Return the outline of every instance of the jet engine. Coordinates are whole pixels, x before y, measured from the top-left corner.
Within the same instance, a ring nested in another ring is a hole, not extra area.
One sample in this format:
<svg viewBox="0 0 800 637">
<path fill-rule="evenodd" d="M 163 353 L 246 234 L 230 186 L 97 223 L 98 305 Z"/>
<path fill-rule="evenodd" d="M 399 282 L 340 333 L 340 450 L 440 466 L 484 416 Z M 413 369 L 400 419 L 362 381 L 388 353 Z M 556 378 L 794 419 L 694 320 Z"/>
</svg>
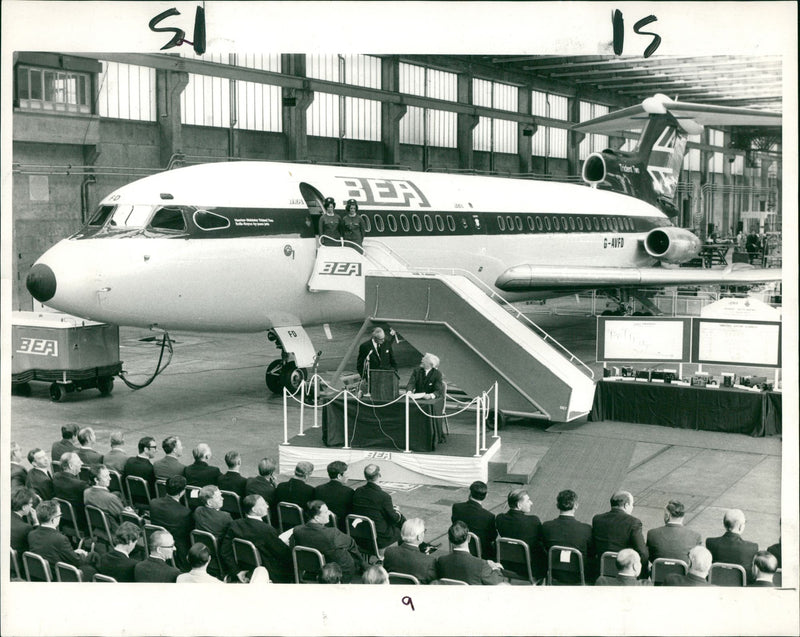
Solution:
<svg viewBox="0 0 800 637">
<path fill-rule="evenodd" d="M 698 256 L 701 246 L 699 238 L 691 232 L 682 228 L 670 227 L 652 229 L 644 239 L 644 248 L 650 256 L 671 264 L 681 264 Z"/>
</svg>

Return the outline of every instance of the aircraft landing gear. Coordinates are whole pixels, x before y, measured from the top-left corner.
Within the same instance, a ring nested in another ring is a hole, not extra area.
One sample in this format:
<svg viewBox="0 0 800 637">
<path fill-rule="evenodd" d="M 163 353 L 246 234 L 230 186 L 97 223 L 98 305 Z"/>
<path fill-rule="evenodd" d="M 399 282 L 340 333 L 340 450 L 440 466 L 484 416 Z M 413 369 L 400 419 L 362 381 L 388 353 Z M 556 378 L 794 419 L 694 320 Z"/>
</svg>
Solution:
<svg viewBox="0 0 800 637">
<path fill-rule="evenodd" d="M 276 394 L 281 394 L 284 387 L 293 393 L 297 390 L 301 383 L 306 377 L 305 370 L 298 368 L 294 362 L 277 359 L 269 364 L 266 370 L 265 378 L 266 384 L 270 391 Z"/>
</svg>

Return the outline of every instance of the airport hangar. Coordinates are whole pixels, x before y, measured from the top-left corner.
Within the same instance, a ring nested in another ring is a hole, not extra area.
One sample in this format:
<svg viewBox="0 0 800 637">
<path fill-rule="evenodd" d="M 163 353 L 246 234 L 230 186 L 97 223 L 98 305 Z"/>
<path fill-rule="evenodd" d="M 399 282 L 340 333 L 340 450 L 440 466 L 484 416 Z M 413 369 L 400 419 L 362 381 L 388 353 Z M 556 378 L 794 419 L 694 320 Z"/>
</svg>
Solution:
<svg viewBox="0 0 800 637">
<path fill-rule="evenodd" d="M 616 136 L 576 134 L 571 125 L 638 103 L 658 92 L 692 103 L 781 111 L 780 58 L 740 56 L 639 58 L 530 56 L 206 55 L 202 58 L 144 54 L 87 54 L 15 53 L 13 150 L 14 310 L 39 310 L 25 287 L 26 274 L 42 252 L 86 223 L 104 197 L 124 184 L 167 169 L 215 161 L 264 160 L 517 177 L 579 183 L 583 160 L 604 148 L 631 149 L 637 135 L 625 131 Z M 627 487 L 637 499 L 637 513 L 647 529 L 660 526 L 664 503 L 674 496 L 687 504 L 687 521 L 705 537 L 721 534 L 722 510 L 735 506 L 747 512 L 749 537 L 765 548 L 780 536 L 781 436 L 762 438 L 605 421 L 548 430 L 540 422 L 508 419 L 502 426 L 503 449 L 490 468 L 488 508 L 501 513 L 511 483 L 527 484 L 542 520 L 555 516 L 554 493 L 569 486 L 580 493 L 584 521 L 606 508 L 610 491 Z M 175 333 L 175 362 L 148 388 L 134 393 L 120 385 L 109 399 L 96 399 L 93 392 L 70 394 L 64 402 L 50 402 L 46 385 L 34 383 L 31 397 L 12 397 L 11 437 L 25 449 L 47 445 L 58 436 L 58 424 L 69 421 L 92 426 L 98 432 L 98 448 L 107 446 L 111 431 L 123 430 L 129 451 L 141 435 L 179 435 L 188 447 L 209 441 L 219 465 L 226 450 L 237 447 L 244 455 L 243 473 L 253 476 L 260 457 L 277 457 L 283 438 L 282 400 L 265 392 L 260 370 L 271 346 L 253 348 L 251 336 Z M 710 127 L 690 139 L 677 192 L 675 226 L 694 229 L 702 238 L 735 236 L 740 230 L 764 232 L 773 240 L 768 265 L 780 265 L 781 195 L 781 143 L 780 129 Z M 597 377 L 603 372 L 596 360 L 595 314 L 607 306 L 592 296 L 565 303 L 521 306 L 591 366 Z M 392 484 L 395 499 L 408 515 L 426 518 L 430 539 L 441 538 L 449 523 L 449 504 L 467 497 L 463 483 L 415 484 L 400 472 Z M 326 342 L 320 373 L 353 369 L 352 344 L 365 333 L 361 323 L 308 330 L 314 340 Z M 144 378 L 156 364 L 151 331 L 122 327 L 120 355 L 131 378 Z M 568 484 L 546 473 L 549 467 L 586 467 L 578 443 L 612 459 L 601 471 L 606 480 L 576 470 Z M 682 304 L 675 292 L 668 314 L 692 314 L 713 297 L 700 290 Z M 404 376 L 417 364 L 418 352 L 406 342 L 395 346 Z M 451 419 L 451 428 L 471 436 L 474 426 Z M 724 244 L 717 258 L 733 260 L 738 249 Z M 318 464 L 312 481 L 322 482 L 324 466 Z M 740 375 L 771 375 L 743 367 Z M 390 459 L 392 448 L 368 456 Z M 781 295 L 773 293 L 761 299 L 776 304 Z M 705 366 L 719 377 L 724 367 Z"/>
</svg>

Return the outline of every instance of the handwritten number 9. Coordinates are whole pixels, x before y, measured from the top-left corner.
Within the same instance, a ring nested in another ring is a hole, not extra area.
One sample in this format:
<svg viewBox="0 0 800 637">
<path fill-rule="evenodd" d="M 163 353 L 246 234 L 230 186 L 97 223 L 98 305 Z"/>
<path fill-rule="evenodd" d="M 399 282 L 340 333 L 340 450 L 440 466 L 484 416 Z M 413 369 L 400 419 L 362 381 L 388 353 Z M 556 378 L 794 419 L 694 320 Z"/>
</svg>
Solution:
<svg viewBox="0 0 800 637">
<path fill-rule="evenodd" d="M 401 601 L 403 605 L 410 606 L 412 611 L 415 611 L 413 600 L 408 596 L 404 596 Z"/>
</svg>

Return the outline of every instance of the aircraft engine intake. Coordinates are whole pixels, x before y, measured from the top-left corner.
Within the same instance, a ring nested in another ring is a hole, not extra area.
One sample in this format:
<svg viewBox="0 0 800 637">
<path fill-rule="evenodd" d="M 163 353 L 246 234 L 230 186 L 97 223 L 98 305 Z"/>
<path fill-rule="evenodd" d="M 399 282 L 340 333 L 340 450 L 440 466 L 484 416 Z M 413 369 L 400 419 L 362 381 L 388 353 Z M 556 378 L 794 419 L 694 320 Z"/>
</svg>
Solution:
<svg viewBox="0 0 800 637">
<path fill-rule="evenodd" d="M 644 241 L 645 250 L 650 256 L 671 264 L 680 264 L 695 258 L 699 253 L 701 246 L 699 238 L 691 232 L 681 228 L 665 227 L 655 229 L 649 232 Z"/>
<path fill-rule="evenodd" d="M 606 177 L 607 173 L 606 161 L 604 157 L 601 153 L 592 153 L 584 162 L 582 170 L 582 177 L 585 182 L 591 185 L 595 185 L 604 181 Z"/>
</svg>

